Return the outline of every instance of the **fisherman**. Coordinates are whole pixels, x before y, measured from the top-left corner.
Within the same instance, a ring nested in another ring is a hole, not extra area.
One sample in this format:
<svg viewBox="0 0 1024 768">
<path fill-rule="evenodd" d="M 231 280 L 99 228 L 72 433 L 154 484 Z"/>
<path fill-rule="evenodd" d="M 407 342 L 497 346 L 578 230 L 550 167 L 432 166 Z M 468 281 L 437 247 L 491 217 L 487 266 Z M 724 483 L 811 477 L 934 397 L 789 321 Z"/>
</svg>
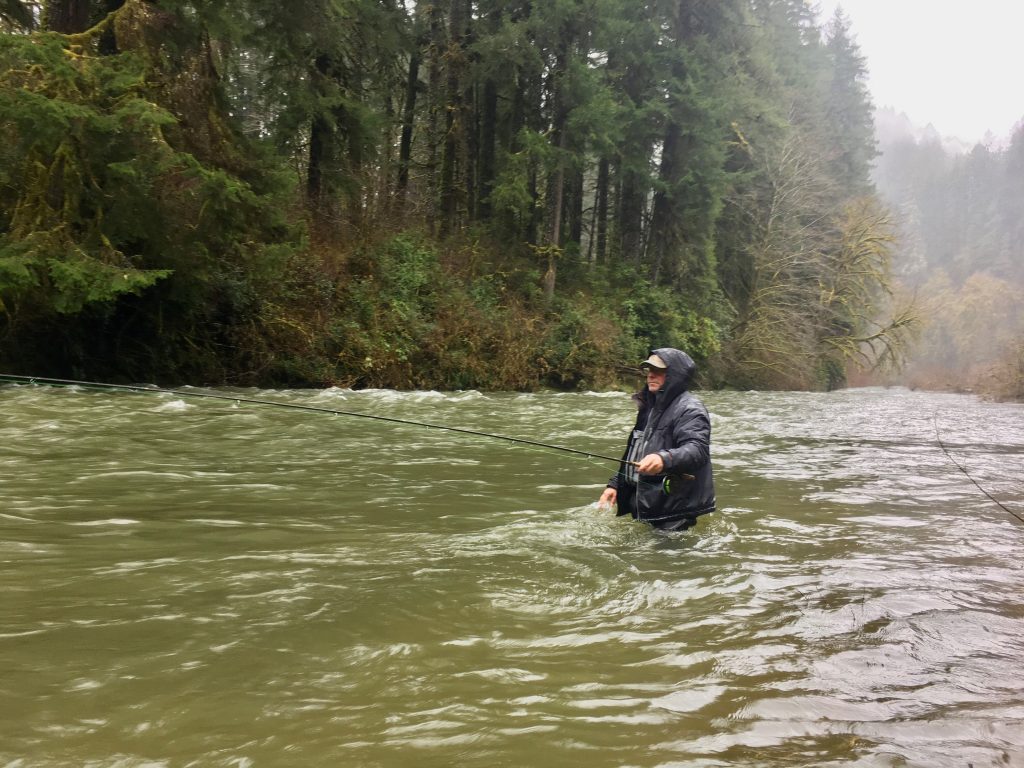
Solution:
<svg viewBox="0 0 1024 768">
<path fill-rule="evenodd" d="M 655 349 L 639 366 L 646 376 L 646 385 L 632 397 L 638 405 L 637 420 L 626 446 L 619 472 L 611 478 L 598 503 L 605 508 L 617 504 L 617 515 L 628 515 L 664 530 L 684 530 L 695 525 L 697 517 L 714 511 L 716 502 L 710 455 L 711 426 L 707 408 L 688 389 L 696 370 L 695 362 L 685 353 L 675 348 Z"/>
</svg>

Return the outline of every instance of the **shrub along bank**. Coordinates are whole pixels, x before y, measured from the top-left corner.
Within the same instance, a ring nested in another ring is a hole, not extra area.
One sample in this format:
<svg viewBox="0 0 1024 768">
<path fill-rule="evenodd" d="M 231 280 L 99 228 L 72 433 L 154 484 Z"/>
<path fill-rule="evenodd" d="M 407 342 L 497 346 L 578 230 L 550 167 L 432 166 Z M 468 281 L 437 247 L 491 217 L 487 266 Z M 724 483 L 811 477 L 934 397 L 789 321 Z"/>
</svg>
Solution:
<svg viewBox="0 0 1024 768">
<path fill-rule="evenodd" d="M 652 337 L 686 348 L 702 363 L 718 348 L 713 328 L 689 328 L 678 302 L 668 290 L 650 290 L 640 302 L 611 286 L 632 278 L 594 267 L 577 288 L 548 299 L 541 289 L 541 270 L 528 254 L 499 257 L 473 242 L 441 250 L 427 238 L 401 233 L 342 257 L 326 260 L 308 252 L 296 253 L 271 291 L 254 301 L 246 318 L 223 328 L 224 339 L 210 344 L 227 352 L 211 365 L 201 378 L 231 383 L 432 389 L 530 390 L 540 388 L 599 389 L 635 383 L 637 361 L 643 358 Z"/>
</svg>

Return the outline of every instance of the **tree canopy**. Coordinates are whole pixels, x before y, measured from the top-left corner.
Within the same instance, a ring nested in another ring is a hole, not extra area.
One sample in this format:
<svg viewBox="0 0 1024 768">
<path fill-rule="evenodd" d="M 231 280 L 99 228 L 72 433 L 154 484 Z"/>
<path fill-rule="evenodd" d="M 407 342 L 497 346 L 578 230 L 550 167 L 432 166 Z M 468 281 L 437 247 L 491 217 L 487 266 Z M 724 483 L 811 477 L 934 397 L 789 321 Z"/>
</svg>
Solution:
<svg viewBox="0 0 1024 768">
<path fill-rule="evenodd" d="M 513 388 L 607 385 L 650 344 L 686 347 L 703 366 L 705 384 L 828 388 L 842 383 L 847 365 L 897 362 L 912 316 L 891 306 L 890 227 L 868 177 L 874 150 L 864 61 L 841 14 L 822 27 L 801 0 L 450 0 L 408 5 L 398 0 L 224 0 L 49 0 L 41 4 L 12 1 L 0 5 L 0 362 L 31 371 L 230 382 Z"/>
</svg>

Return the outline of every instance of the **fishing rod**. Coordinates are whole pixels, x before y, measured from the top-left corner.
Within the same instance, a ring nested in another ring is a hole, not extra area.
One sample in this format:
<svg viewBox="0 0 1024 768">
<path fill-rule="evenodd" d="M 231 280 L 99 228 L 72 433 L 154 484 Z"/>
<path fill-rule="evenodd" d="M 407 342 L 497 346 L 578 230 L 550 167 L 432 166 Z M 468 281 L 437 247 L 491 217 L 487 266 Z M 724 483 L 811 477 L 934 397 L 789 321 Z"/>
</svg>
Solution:
<svg viewBox="0 0 1024 768">
<path fill-rule="evenodd" d="M 1024 523 L 1024 517 L 1010 509 L 997 499 L 990 493 L 968 472 L 966 467 L 954 459 L 947 448 L 942 439 L 939 430 L 937 412 L 932 415 L 936 438 L 939 445 L 946 457 L 991 501 L 999 507 L 1022 523 Z"/>
<path fill-rule="evenodd" d="M 514 443 L 564 452 L 589 458 L 638 466 L 640 462 L 628 461 L 592 452 L 579 450 L 542 442 L 473 430 L 418 421 L 352 411 L 333 409 L 316 406 L 259 399 L 233 395 L 162 388 L 153 386 L 112 384 L 108 383 L 5 374 L 0 374 L 0 380 L 19 384 L 70 387 L 106 391 L 110 390 L 143 393 L 166 394 L 183 397 L 212 399 L 240 403 L 271 406 L 290 409 L 369 419 L 390 423 L 434 429 L 475 436 L 502 440 Z M 694 479 L 688 475 L 675 475 L 683 479 Z"/>
</svg>

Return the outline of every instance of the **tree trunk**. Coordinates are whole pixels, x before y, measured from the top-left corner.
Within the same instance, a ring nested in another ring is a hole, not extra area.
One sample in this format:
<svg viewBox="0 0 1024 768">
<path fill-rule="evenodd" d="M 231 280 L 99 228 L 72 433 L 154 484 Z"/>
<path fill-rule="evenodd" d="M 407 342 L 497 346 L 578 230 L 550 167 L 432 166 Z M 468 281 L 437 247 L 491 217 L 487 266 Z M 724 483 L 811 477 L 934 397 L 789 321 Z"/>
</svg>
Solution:
<svg viewBox="0 0 1024 768">
<path fill-rule="evenodd" d="M 310 145 L 307 167 L 306 190 L 307 203 L 315 219 L 320 219 L 324 212 L 325 198 L 325 172 L 331 156 L 334 139 L 332 126 L 324 114 L 316 114 L 312 120 L 310 128 Z M 316 57 L 314 64 L 315 69 L 314 76 L 318 81 L 327 78 L 330 68 L 330 59 L 325 53 Z"/>
<path fill-rule="evenodd" d="M 679 270 L 679 262 L 684 248 L 684 207 L 678 199 L 682 178 L 686 172 L 692 137 L 683 133 L 686 105 L 676 94 L 669 98 L 669 114 L 663 137 L 658 187 L 653 200 L 649 244 L 649 277 L 652 283 L 657 283 L 664 273 L 667 281 L 673 281 Z M 691 0 L 679 0 L 673 27 L 675 47 L 683 47 L 691 33 L 688 23 Z M 674 83 L 686 82 L 687 70 L 678 56 L 672 63 L 671 73 Z"/>
<path fill-rule="evenodd" d="M 496 170 L 496 143 L 498 96 L 497 85 L 491 77 L 484 82 L 481 109 L 481 126 L 479 144 L 480 149 L 479 174 L 479 193 L 478 218 L 485 221 L 490 219 L 492 208 L 490 197 L 494 185 Z"/>
<path fill-rule="evenodd" d="M 546 299 L 550 302 L 554 296 L 556 273 L 555 257 L 562 249 L 562 228 L 566 182 L 565 154 L 568 143 L 568 108 L 565 87 L 571 38 L 571 32 L 567 27 L 561 36 L 560 44 L 555 56 L 555 64 L 550 76 L 549 92 L 552 106 L 552 118 L 550 134 L 551 144 L 554 148 L 554 168 L 548 170 L 545 199 L 545 225 L 544 244 L 548 257 L 548 269 L 543 278 L 543 288 Z"/>
<path fill-rule="evenodd" d="M 680 235 L 683 213 L 674 202 L 673 192 L 679 181 L 679 172 L 684 163 L 680 155 L 681 145 L 683 140 L 680 125 L 676 119 L 670 119 L 663 142 L 661 162 L 659 169 L 659 186 L 653 200 L 648 254 L 649 258 L 649 278 L 652 283 L 657 283 L 668 260 L 672 258 L 682 245 Z"/>
<path fill-rule="evenodd" d="M 98 50 L 101 55 L 115 55 L 119 52 L 119 48 L 114 24 L 108 24 L 101 34 L 98 43 Z M 109 14 L 120 9 L 124 4 L 125 0 L 104 0 L 103 8 L 105 13 Z"/>
<path fill-rule="evenodd" d="M 461 174 L 464 189 L 463 198 L 463 213 L 468 216 L 470 221 L 475 220 L 479 195 L 477 169 L 479 158 L 480 125 L 479 120 L 479 90 L 474 78 L 466 77 L 466 71 L 470 65 L 479 59 L 479 54 L 472 51 L 476 41 L 475 28 L 473 21 L 473 0 L 465 0 L 463 12 L 463 32 L 460 46 L 463 52 L 463 69 L 462 121 L 463 127 L 460 151 L 462 162 Z"/>
<path fill-rule="evenodd" d="M 306 191 L 307 201 L 314 215 L 319 214 L 321 208 L 324 189 L 324 174 L 323 170 L 328 153 L 328 148 L 331 142 L 331 130 L 328 121 L 321 116 L 313 117 L 310 129 L 310 145 L 307 168 Z"/>
<path fill-rule="evenodd" d="M 595 229 L 591 236 L 595 238 L 595 262 L 604 264 L 607 254 L 607 228 L 609 189 L 609 162 L 606 157 L 602 157 L 599 163 L 595 195 L 595 216 L 596 220 Z"/>
<path fill-rule="evenodd" d="M 418 51 L 410 58 L 403 111 L 398 163 L 398 167 L 395 206 L 400 209 L 404 209 L 409 179 L 409 171 L 411 162 L 412 142 L 418 86 L 420 55 Z"/>
<path fill-rule="evenodd" d="M 541 133 L 545 128 L 542 114 L 543 92 L 542 81 L 539 75 L 531 76 L 529 72 L 520 71 L 519 88 L 522 95 L 520 106 L 522 123 L 522 128 L 537 134 Z M 538 203 L 540 195 L 539 167 L 537 161 L 530 161 L 527 171 L 527 192 L 532 203 L 527 216 L 522 223 L 522 231 L 520 236 L 524 242 L 534 244 L 538 243 L 538 235 L 543 224 L 544 211 Z M 515 152 L 524 149 L 518 140 L 515 144 Z"/>
<path fill-rule="evenodd" d="M 426 146 L 426 170 L 427 182 L 425 186 L 428 191 L 430 211 L 439 204 L 435 196 L 440 188 L 438 169 L 438 149 L 443 141 L 440 125 L 444 108 L 443 67 L 444 53 L 447 47 L 444 23 L 444 0 L 437 0 L 428 6 L 429 32 L 429 40 L 427 52 L 427 115 L 425 132 Z M 432 215 L 428 217 L 428 224 L 433 232 L 437 217 Z"/>
<path fill-rule="evenodd" d="M 89 28 L 90 22 L 90 0 L 50 0 L 45 4 L 44 15 L 44 29 L 64 34 L 72 34 L 81 32 Z"/>
<path fill-rule="evenodd" d="M 347 219 L 353 230 L 358 232 L 363 227 L 367 201 L 365 195 L 368 187 L 364 169 L 367 140 L 365 129 L 359 121 L 358 112 L 343 106 L 335 108 L 334 122 L 344 136 L 347 155 L 339 159 L 339 172 L 343 174 L 342 178 L 344 195 L 347 207 Z M 362 102 L 365 96 L 361 89 L 365 73 L 358 69 L 353 72 L 342 70 L 338 73 L 338 84 L 352 101 Z"/>
<path fill-rule="evenodd" d="M 446 92 L 446 126 L 442 159 L 440 198 L 440 234 L 442 238 L 450 234 L 457 226 L 459 213 L 464 203 L 463 191 L 465 178 L 466 112 L 464 100 L 463 83 L 465 63 L 464 43 L 466 31 L 465 5 L 459 0 L 454 0 L 451 8 L 449 24 L 450 41 L 446 58 L 447 69 Z"/>
<path fill-rule="evenodd" d="M 582 167 L 572 171 L 569 182 L 570 186 L 565 214 L 568 226 L 568 241 L 577 244 L 582 243 L 584 202 L 584 176 Z"/>
<path fill-rule="evenodd" d="M 620 162 L 619 171 L 620 179 L 619 184 L 620 188 L 618 214 L 619 255 L 625 261 L 639 265 L 642 255 L 643 218 L 645 209 L 645 200 L 648 188 L 647 179 L 639 173 L 622 167 Z"/>
</svg>

